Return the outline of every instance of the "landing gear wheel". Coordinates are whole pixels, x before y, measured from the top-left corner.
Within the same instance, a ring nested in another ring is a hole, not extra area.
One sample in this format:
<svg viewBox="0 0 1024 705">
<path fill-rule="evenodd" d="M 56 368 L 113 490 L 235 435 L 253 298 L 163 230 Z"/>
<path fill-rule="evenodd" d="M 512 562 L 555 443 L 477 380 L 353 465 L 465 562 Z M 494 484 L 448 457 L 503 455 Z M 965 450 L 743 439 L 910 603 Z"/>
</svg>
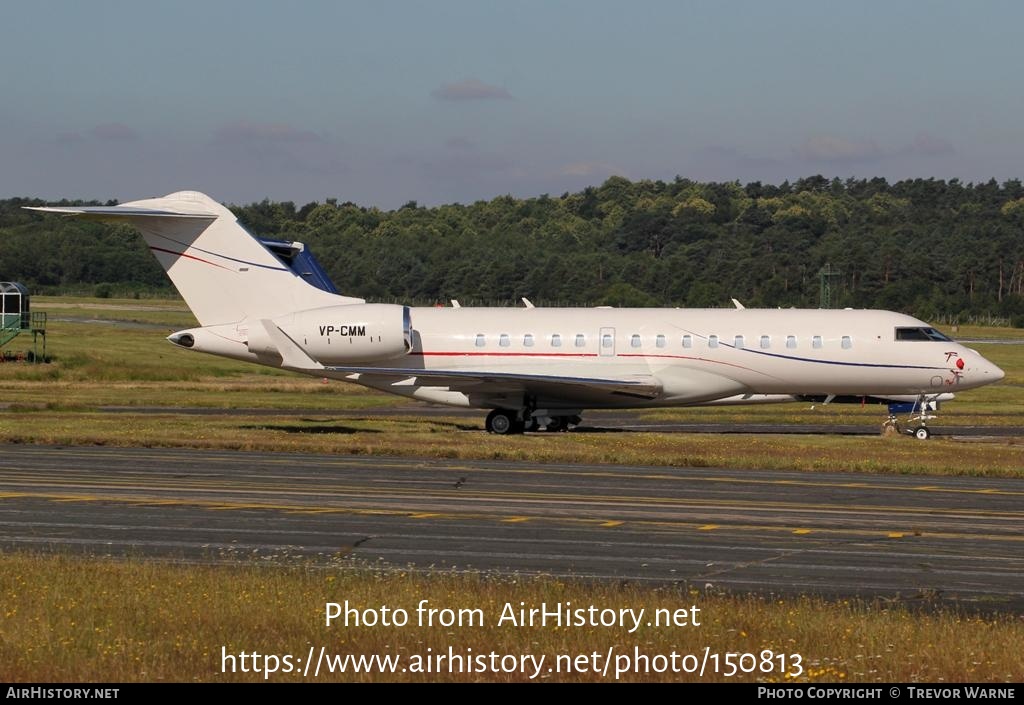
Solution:
<svg viewBox="0 0 1024 705">
<path fill-rule="evenodd" d="M 536 431 L 540 428 L 535 418 L 531 417 L 523 422 L 523 432 L 531 432 Z"/>
<path fill-rule="evenodd" d="M 507 435 L 517 433 L 521 433 L 523 429 L 521 423 L 517 421 L 515 412 L 502 409 L 495 409 L 488 414 L 485 423 L 485 427 L 488 432 L 500 435 Z"/>
<path fill-rule="evenodd" d="M 930 439 L 932 434 L 926 423 L 938 417 L 935 413 L 938 409 L 938 400 L 939 394 L 928 395 L 923 393 L 918 395 L 917 400 L 907 409 L 908 404 L 902 403 L 889 403 L 889 416 L 882 426 L 882 434 L 900 433 L 924 441 Z M 897 420 L 896 414 L 909 411 L 910 415 L 904 425 Z"/>
<path fill-rule="evenodd" d="M 547 432 L 559 432 L 567 430 L 565 422 L 565 417 L 556 416 L 551 418 L 551 421 L 547 424 L 546 429 Z"/>
</svg>

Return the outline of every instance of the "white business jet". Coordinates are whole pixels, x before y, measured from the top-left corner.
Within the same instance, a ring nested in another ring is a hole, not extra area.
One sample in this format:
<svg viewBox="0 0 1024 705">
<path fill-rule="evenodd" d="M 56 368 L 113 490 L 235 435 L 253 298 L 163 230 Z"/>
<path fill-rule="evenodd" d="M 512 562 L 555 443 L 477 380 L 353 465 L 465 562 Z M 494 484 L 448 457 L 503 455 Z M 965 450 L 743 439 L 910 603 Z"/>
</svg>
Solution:
<svg viewBox="0 0 1024 705">
<path fill-rule="evenodd" d="M 340 294 L 302 243 L 261 240 L 244 230 L 230 210 L 202 193 L 186 191 L 110 207 L 41 207 L 34 210 L 131 224 L 139 230 L 202 327 L 173 333 L 168 340 L 179 347 L 321 377 L 344 380 L 423 401 L 490 410 L 485 428 L 495 434 L 565 430 L 579 423 L 582 410 L 783 402 L 803 399 L 825 402 L 890 403 L 888 424 L 893 426 L 896 412 L 912 414 L 905 432 L 927 440 L 930 412 L 955 392 L 993 383 L 1005 377 L 1003 371 L 976 352 L 953 341 L 924 322 L 903 314 L 872 310 L 699 309 L 534 308 L 527 300 L 525 308 L 421 307 L 373 303 Z"/>
</svg>

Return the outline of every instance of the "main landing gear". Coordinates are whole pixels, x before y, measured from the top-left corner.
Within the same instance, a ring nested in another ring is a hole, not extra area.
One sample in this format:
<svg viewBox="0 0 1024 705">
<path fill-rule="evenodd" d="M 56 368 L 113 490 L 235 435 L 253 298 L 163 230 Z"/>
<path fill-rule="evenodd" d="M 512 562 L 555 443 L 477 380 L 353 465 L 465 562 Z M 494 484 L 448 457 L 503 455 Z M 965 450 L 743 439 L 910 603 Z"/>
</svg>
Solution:
<svg viewBox="0 0 1024 705">
<path fill-rule="evenodd" d="M 881 429 L 882 435 L 902 434 L 910 436 L 922 441 L 930 439 L 932 434 L 927 425 L 928 421 L 938 417 L 934 414 L 928 412 L 938 411 L 937 395 L 930 398 L 922 393 L 916 402 L 905 403 L 895 402 L 888 405 L 889 416 L 883 424 Z M 897 416 L 901 413 L 910 413 L 905 425 L 901 424 Z"/>
<path fill-rule="evenodd" d="M 522 433 L 525 429 L 525 425 L 523 421 L 517 418 L 518 414 L 514 411 L 499 409 L 495 409 L 488 414 L 485 423 L 486 430 L 490 433 L 501 435 L 506 435 Z"/>
<path fill-rule="evenodd" d="M 525 411 L 519 412 L 506 409 L 495 409 L 488 414 L 485 423 L 485 427 L 488 432 L 500 435 L 520 434 L 529 431 L 566 432 L 581 422 L 581 417 L 577 414 L 552 416 L 545 413 L 538 414 Z"/>
</svg>

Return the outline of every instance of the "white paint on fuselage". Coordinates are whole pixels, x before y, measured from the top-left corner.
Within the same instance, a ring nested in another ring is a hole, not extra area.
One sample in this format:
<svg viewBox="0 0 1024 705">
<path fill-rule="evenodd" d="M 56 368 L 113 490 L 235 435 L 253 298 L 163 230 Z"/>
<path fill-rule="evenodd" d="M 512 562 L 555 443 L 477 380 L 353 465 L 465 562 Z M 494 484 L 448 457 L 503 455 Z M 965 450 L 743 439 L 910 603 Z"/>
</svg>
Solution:
<svg viewBox="0 0 1024 705">
<path fill-rule="evenodd" d="M 870 310 L 723 309 L 414 308 L 411 313 L 417 336 L 413 353 L 402 361 L 406 367 L 473 372 L 502 372 L 572 377 L 623 378 L 651 375 L 661 380 L 667 391 L 661 398 L 650 401 L 617 397 L 608 399 L 607 407 L 656 406 L 692 403 L 708 397 L 699 393 L 689 396 L 685 393 L 693 380 L 707 376 L 726 381 L 719 396 L 739 394 L 846 394 L 869 395 L 937 393 L 969 389 L 1002 379 L 1003 372 L 972 350 L 952 341 L 896 341 L 896 327 L 928 327 L 927 323 L 900 313 Z M 613 329 L 613 349 L 602 348 L 602 329 Z M 717 348 L 709 345 L 710 336 L 718 336 Z M 561 346 L 552 346 L 552 336 L 560 337 Z M 795 338 L 795 347 L 786 347 L 789 336 Z M 963 370 L 956 367 L 956 359 L 964 360 Z M 690 347 L 684 347 L 683 337 L 689 335 Z M 389 391 L 402 393 L 390 386 L 381 386 Z M 742 347 L 737 347 L 737 336 L 742 336 Z M 816 335 L 822 346 L 813 346 Z M 476 345 L 481 334 L 485 344 Z M 582 334 L 583 346 L 575 344 Z M 532 347 L 524 344 L 531 335 Z"/>
<path fill-rule="evenodd" d="M 927 328 L 929 324 L 904 314 L 873 310 L 524 308 L 461 308 L 412 308 L 413 351 L 408 355 L 362 366 L 410 369 L 403 379 L 333 370 L 296 370 L 314 375 L 342 379 L 407 397 L 454 406 L 519 408 L 524 396 L 514 383 L 492 382 L 463 383 L 452 389 L 415 374 L 415 370 L 514 374 L 614 380 L 657 380 L 663 392 L 654 399 L 567 388 L 533 400 L 551 409 L 659 407 L 695 404 L 749 395 L 849 395 L 929 395 L 961 391 L 998 381 L 1004 373 L 975 351 L 953 341 L 897 341 L 895 332 L 898 327 Z M 229 325 L 189 330 L 195 337 L 197 350 L 272 366 L 281 366 L 280 356 L 251 354 L 240 327 Z"/>
</svg>

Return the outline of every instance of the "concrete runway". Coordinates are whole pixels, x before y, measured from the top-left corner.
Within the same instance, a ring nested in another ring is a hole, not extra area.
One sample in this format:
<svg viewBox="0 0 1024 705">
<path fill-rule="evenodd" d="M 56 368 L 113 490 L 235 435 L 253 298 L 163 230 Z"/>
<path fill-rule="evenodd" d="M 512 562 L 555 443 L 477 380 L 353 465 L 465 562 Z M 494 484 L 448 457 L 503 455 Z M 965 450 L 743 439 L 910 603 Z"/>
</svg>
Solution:
<svg viewBox="0 0 1024 705">
<path fill-rule="evenodd" d="M 938 600 L 993 610 L 1024 610 L 1024 480 L 545 464 L 376 458 L 170 449 L 8 446 L 0 463 L 0 546 L 11 549 L 50 549 L 208 561 L 236 560 L 283 561 L 302 556 L 331 565 L 363 565 L 552 574 L 590 578 L 678 582 L 703 590 L 752 591 L 775 594 L 810 593 L 832 596 L 881 596 L 914 603 Z"/>
</svg>

